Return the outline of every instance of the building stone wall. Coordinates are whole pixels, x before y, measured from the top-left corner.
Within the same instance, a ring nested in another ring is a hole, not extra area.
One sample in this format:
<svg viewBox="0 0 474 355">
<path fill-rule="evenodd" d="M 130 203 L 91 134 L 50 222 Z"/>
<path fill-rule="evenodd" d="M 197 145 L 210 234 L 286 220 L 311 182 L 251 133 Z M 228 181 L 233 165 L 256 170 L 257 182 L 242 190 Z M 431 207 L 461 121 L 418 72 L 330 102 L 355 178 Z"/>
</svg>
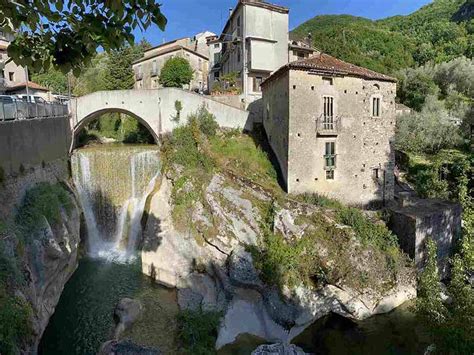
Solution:
<svg viewBox="0 0 474 355">
<path fill-rule="evenodd" d="M 289 91 L 290 111 L 289 124 L 289 172 L 287 184 L 290 193 L 317 192 L 348 203 L 365 205 L 375 201 L 393 199 L 394 183 L 394 153 L 392 144 L 395 130 L 395 103 L 396 83 L 369 80 L 353 77 L 332 77 L 332 86 L 320 76 L 303 71 L 291 70 L 290 74 Z M 334 97 L 334 113 L 336 118 L 340 120 L 340 131 L 337 137 L 317 137 L 316 132 L 316 120 L 320 118 L 323 112 L 323 99 L 325 95 Z M 327 180 L 324 165 L 325 143 L 331 141 L 336 142 L 336 164 L 334 180 Z M 381 117 L 372 117 L 372 99 L 375 95 L 381 98 Z M 379 169 L 379 177 L 375 178 L 375 169 Z"/>
<path fill-rule="evenodd" d="M 394 183 L 394 153 L 392 144 L 395 130 L 395 106 L 396 84 L 392 82 L 362 79 L 357 77 L 332 77 L 332 85 L 320 75 L 315 75 L 305 71 L 289 70 L 289 74 L 281 75 L 265 84 L 264 105 L 273 100 L 273 108 L 264 120 L 268 135 L 273 136 L 271 144 L 280 162 L 288 160 L 288 173 L 285 178 L 287 191 L 291 193 L 315 192 L 353 205 L 365 205 L 378 201 L 393 199 Z M 334 97 L 334 115 L 339 121 L 340 128 L 338 136 L 321 136 L 317 134 L 317 120 L 321 118 L 323 113 L 323 99 L 324 95 Z M 325 142 L 335 142 L 336 166 L 333 180 L 328 180 L 325 175 Z M 289 97 L 285 99 L 289 102 L 288 128 L 282 123 L 276 123 L 287 115 L 285 105 L 275 105 L 275 101 L 283 100 L 286 90 Z M 372 117 L 372 97 L 381 97 L 381 117 Z M 284 139 L 288 129 L 288 142 Z M 288 149 L 287 159 L 283 152 Z M 285 75 L 290 75 L 288 80 Z"/>
<path fill-rule="evenodd" d="M 289 92 L 289 75 L 287 71 L 278 80 L 270 81 L 265 88 L 263 99 L 263 123 L 268 141 L 276 156 L 280 166 L 281 174 L 286 182 L 288 178 L 288 148 L 289 126 L 289 102 L 288 98 Z"/>
<path fill-rule="evenodd" d="M 132 65 L 135 75 L 135 80 L 134 89 L 154 89 L 163 87 L 159 83 L 159 77 L 161 70 L 168 59 L 175 56 L 179 56 L 188 60 L 194 72 L 193 78 L 190 83 L 186 88 L 191 90 L 198 89 L 205 91 L 207 90 L 207 86 L 209 65 L 207 56 L 202 55 L 196 52 L 189 51 L 181 47 L 167 53 L 160 54 L 154 50 L 152 50 L 152 54 L 148 54 L 141 60 Z M 165 50 L 160 48 L 163 52 Z"/>
</svg>

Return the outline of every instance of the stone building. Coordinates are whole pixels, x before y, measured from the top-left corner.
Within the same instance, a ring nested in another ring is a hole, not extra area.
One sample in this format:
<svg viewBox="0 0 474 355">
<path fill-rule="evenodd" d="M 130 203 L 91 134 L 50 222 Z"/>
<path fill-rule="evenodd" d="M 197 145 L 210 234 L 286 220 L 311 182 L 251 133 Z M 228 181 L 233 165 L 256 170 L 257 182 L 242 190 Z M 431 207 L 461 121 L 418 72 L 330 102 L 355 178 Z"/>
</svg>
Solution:
<svg viewBox="0 0 474 355">
<path fill-rule="evenodd" d="M 219 56 L 219 61 L 214 63 L 212 70 L 214 74 L 213 80 L 222 76 L 231 73 L 238 73 L 237 85 L 241 88 L 242 93 L 241 98 L 246 106 L 262 97 L 260 85 L 270 74 L 288 62 L 288 36 L 289 10 L 284 7 L 257 0 L 239 0 L 236 6 L 231 12 L 219 38 L 220 45 Z"/>
<path fill-rule="evenodd" d="M 328 55 L 320 53 L 312 57 L 285 65 L 263 82 L 263 123 L 270 144 L 277 157 L 288 193 L 316 193 L 338 199 L 349 204 L 364 205 L 392 199 L 394 187 L 394 153 L 392 145 L 395 127 L 395 110 L 396 80 L 388 76 L 344 62 Z"/>
<path fill-rule="evenodd" d="M 17 65 L 12 61 L 7 62 L 9 58 L 7 53 L 7 49 L 10 43 L 14 38 L 12 34 L 0 28 L 0 65 L 4 67 L 0 69 L 0 91 L 4 91 L 5 87 L 11 86 L 26 82 L 26 75 L 25 68 Z"/>
<path fill-rule="evenodd" d="M 182 57 L 188 60 L 194 72 L 194 77 L 186 89 L 200 91 L 207 91 L 208 85 L 208 73 L 209 65 L 207 40 L 206 37 L 214 35 L 207 31 L 197 35 L 192 38 L 188 37 L 175 40 L 163 44 L 149 49 L 144 53 L 143 57 L 131 64 L 135 74 L 135 80 L 134 89 L 151 89 L 160 88 L 159 77 L 162 67 L 169 58 L 176 56 Z"/>
</svg>

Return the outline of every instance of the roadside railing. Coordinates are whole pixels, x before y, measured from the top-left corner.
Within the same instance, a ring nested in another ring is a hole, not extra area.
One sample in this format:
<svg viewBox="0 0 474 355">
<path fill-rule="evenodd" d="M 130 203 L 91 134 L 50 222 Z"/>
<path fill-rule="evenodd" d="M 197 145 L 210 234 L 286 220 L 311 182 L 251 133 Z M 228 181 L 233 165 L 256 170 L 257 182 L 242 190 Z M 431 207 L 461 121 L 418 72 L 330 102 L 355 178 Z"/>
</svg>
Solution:
<svg viewBox="0 0 474 355">
<path fill-rule="evenodd" d="M 7 121 L 40 118 L 67 116 L 68 114 L 68 107 L 66 104 L 52 103 L 31 103 L 19 101 L 8 103 L 0 102 L 0 122 Z"/>
</svg>

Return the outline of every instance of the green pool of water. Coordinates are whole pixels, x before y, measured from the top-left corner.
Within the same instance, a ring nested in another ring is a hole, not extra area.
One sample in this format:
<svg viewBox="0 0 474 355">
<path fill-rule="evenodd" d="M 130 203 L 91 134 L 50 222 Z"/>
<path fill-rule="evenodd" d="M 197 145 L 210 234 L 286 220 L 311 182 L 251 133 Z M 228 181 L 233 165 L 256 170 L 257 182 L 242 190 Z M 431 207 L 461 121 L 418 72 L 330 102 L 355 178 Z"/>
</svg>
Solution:
<svg viewBox="0 0 474 355">
<path fill-rule="evenodd" d="M 78 269 L 66 285 L 54 314 L 51 318 L 40 344 L 39 353 L 44 355 L 57 354 L 96 354 L 101 344 L 109 339 L 113 328 L 113 310 L 118 301 L 124 297 L 134 297 L 144 290 L 160 286 L 152 284 L 149 278 L 145 277 L 141 272 L 139 261 L 128 264 L 111 263 L 98 259 L 85 258 L 80 261 Z"/>
</svg>

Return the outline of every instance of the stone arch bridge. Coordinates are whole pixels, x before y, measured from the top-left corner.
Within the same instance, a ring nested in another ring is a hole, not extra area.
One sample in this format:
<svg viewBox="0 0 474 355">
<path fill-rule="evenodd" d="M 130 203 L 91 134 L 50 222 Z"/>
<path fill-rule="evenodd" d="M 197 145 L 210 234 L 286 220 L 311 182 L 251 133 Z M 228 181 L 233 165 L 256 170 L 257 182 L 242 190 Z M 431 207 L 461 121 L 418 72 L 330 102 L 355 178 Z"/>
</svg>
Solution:
<svg viewBox="0 0 474 355">
<path fill-rule="evenodd" d="M 194 112 L 203 105 L 216 116 L 217 123 L 222 127 L 252 130 L 252 124 L 249 112 L 217 101 L 205 96 L 175 88 L 164 88 L 160 89 L 100 91 L 76 98 L 71 101 L 71 126 L 75 137 L 82 128 L 92 120 L 105 113 L 112 112 L 121 112 L 136 118 L 149 130 L 157 142 L 160 135 L 171 131 L 180 123 L 186 122 L 188 115 Z M 179 123 L 174 119 L 176 115 L 175 101 L 180 101 L 182 105 Z M 73 139 L 72 148 L 76 145 Z"/>
</svg>

